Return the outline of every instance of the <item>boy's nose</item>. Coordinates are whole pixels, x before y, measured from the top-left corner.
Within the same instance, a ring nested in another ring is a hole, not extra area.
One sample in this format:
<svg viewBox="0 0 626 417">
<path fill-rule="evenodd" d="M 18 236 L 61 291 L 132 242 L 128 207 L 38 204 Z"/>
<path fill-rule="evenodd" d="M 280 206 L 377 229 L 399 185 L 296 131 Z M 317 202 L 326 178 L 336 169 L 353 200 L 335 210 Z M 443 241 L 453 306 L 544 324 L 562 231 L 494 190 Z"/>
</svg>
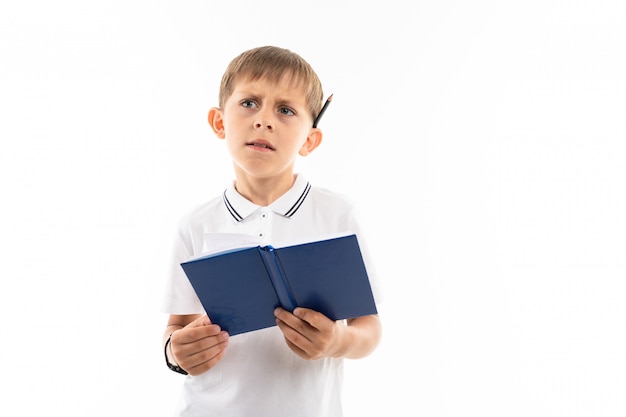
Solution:
<svg viewBox="0 0 626 417">
<path fill-rule="evenodd" d="M 271 131 L 272 129 L 273 131 L 273 125 L 270 121 L 264 120 L 259 120 L 254 123 L 254 127 L 255 129 L 259 129 L 264 128 Z"/>
</svg>

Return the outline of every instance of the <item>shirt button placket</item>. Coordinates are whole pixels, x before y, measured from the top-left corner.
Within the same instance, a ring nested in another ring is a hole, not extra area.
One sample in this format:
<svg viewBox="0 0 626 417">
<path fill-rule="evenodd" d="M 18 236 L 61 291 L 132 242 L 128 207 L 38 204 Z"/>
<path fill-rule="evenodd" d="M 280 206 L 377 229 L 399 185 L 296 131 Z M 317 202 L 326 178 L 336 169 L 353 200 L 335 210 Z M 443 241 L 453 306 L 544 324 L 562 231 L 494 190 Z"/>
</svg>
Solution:
<svg viewBox="0 0 626 417">
<path fill-rule="evenodd" d="M 261 238 L 265 238 L 268 236 L 269 224 L 269 216 L 267 212 L 261 212 L 260 215 L 261 220 L 258 235 Z"/>
</svg>

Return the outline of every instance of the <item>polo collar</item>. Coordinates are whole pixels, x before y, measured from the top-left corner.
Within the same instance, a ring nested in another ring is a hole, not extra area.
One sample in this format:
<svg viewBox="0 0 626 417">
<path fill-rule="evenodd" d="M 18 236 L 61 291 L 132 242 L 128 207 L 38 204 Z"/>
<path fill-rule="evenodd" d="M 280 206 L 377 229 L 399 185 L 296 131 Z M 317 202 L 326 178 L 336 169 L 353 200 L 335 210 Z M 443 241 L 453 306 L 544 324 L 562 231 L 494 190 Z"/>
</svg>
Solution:
<svg viewBox="0 0 626 417">
<path fill-rule="evenodd" d="M 274 202 L 266 207 L 280 215 L 289 218 L 295 214 L 305 200 L 311 188 L 310 183 L 302 175 L 298 174 L 292 187 L 284 194 Z M 226 208 L 235 221 L 239 222 L 245 219 L 261 207 L 251 202 L 236 191 L 234 183 L 223 192 L 223 200 Z"/>
</svg>

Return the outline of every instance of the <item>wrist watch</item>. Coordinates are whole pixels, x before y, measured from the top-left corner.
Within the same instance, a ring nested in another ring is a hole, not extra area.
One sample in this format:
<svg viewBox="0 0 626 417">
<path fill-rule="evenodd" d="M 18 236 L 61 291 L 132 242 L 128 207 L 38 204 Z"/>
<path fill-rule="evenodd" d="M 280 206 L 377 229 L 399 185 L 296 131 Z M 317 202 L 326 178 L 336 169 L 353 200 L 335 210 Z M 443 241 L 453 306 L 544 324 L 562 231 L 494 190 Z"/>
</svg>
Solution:
<svg viewBox="0 0 626 417">
<path fill-rule="evenodd" d="M 188 375 L 188 372 L 186 371 L 177 364 L 173 364 L 169 361 L 167 353 L 168 346 L 170 345 L 171 339 L 171 333 L 165 344 L 164 350 L 165 358 L 166 363 L 169 369 L 173 371 L 184 375 Z"/>
</svg>

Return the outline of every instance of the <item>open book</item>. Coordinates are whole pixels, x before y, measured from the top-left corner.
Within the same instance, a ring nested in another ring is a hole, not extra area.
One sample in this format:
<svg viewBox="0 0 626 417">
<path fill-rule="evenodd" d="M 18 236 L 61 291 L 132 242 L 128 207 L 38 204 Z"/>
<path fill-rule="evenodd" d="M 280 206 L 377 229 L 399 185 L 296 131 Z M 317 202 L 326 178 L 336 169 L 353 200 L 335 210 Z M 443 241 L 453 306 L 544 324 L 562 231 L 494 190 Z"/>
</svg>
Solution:
<svg viewBox="0 0 626 417">
<path fill-rule="evenodd" d="M 232 335 L 270 327 L 276 325 L 273 310 L 280 305 L 291 312 L 297 306 L 315 310 L 334 320 L 353 318 L 377 313 L 376 307 L 369 280 L 356 235 L 355 234 L 278 248 L 257 245 L 223 251 L 185 262 L 181 265 L 210 319 Z"/>
</svg>

